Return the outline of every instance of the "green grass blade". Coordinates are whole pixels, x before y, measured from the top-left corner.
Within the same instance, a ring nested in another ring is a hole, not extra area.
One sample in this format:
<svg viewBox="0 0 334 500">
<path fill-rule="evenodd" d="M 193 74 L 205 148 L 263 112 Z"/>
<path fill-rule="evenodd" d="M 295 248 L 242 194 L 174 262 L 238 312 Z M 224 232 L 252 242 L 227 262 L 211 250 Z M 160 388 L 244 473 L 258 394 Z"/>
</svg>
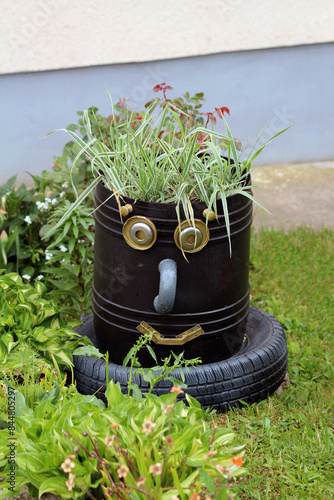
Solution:
<svg viewBox="0 0 334 500">
<path fill-rule="evenodd" d="M 249 160 L 251 162 L 260 154 L 267 145 L 290 128 L 295 122 L 292 123 L 292 124 L 280 131 L 274 135 L 269 139 L 265 142 L 265 144 L 254 153 Z"/>
</svg>

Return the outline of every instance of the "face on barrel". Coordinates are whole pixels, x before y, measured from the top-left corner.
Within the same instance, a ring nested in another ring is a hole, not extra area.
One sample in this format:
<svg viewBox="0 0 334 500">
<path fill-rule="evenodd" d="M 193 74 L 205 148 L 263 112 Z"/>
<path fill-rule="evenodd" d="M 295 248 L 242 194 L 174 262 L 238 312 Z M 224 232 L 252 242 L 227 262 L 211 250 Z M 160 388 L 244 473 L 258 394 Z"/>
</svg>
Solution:
<svg viewBox="0 0 334 500">
<path fill-rule="evenodd" d="M 229 207 L 232 255 L 230 251 L 224 217 L 218 213 L 218 218 L 207 223 L 203 213 L 206 207 L 203 203 L 193 204 L 195 224 L 189 224 L 183 213 L 179 224 L 174 205 L 143 202 L 138 201 L 132 204 L 134 210 L 121 220 L 117 204 L 113 199 L 103 202 L 109 196 L 99 186 L 96 192 L 96 222 L 93 297 L 93 309 L 95 324 L 101 333 L 101 343 L 119 352 L 118 363 L 124 357 L 140 335 L 137 328 L 143 321 L 166 338 L 174 338 L 197 325 L 201 326 L 204 334 L 182 346 L 182 350 L 192 351 L 192 344 L 196 352 L 191 354 L 192 358 L 201 355 L 197 349 L 203 350 L 203 337 L 219 339 L 220 348 L 219 359 L 229 356 L 243 337 L 243 325 L 248 312 L 249 296 L 248 276 L 250 228 L 252 216 L 252 206 L 249 200 L 241 196 Z M 211 353 L 211 358 L 215 356 L 215 346 L 209 342 Z M 232 343 L 229 349 L 225 343 Z M 117 337 L 117 347 L 113 346 Z"/>
</svg>

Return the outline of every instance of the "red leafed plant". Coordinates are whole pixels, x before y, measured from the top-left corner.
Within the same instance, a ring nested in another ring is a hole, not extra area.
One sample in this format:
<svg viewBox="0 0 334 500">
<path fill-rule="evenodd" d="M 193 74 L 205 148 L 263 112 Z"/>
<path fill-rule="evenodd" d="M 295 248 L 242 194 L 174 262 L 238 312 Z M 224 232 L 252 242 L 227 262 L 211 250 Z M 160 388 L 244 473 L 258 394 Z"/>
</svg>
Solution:
<svg viewBox="0 0 334 500">
<path fill-rule="evenodd" d="M 225 113 L 230 115 L 230 110 L 226 107 L 215 107 L 215 111 L 201 112 L 202 103 L 204 100 L 204 92 L 196 93 L 192 97 L 188 91 L 180 97 L 172 99 L 168 98 L 166 92 L 173 89 L 173 87 L 163 82 L 153 87 L 153 92 L 157 93 L 162 91 L 163 97 L 150 100 L 145 106 L 147 108 L 155 104 L 163 108 L 169 106 L 178 116 L 180 122 L 184 129 L 190 129 L 197 126 L 207 127 L 210 123 L 212 127 L 217 124 L 217 120 L 216 116 L 223 119 Z M 174 116 L 168 113 L 165 119 L 165 126 L 164 131 L 167 133 L 172 130 L 175 132 L 176 121 Z M 197 142 L 200 143 L 207 141 L 207 135 L 202 131 L 198 136 Z M 237 149 L 241 150 L 242 148 L 240 141 L 235 140 L 235 144 Z M 221 141 L 221 147 L 225 147 L 224 141 Z"/>
</svg>

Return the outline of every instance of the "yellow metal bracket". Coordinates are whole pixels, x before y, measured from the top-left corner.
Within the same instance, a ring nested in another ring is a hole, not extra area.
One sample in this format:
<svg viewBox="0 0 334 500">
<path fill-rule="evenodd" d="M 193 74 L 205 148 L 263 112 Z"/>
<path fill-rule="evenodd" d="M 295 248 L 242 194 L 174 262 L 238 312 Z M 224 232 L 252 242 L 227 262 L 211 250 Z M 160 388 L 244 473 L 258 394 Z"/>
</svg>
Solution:
<svg viewBox="0 0 334 500">
<path fill-rule="evenodd" d="M 183 345 L 188 342 L 198 337 L 204 333 L 204 332 L 200 325 L 197 325 L 180 334 L 173 338 L 167 338 L 162 335 L 158 332 L 152 327 L 150 325 L 143 321 L 136 327 L 141 333 L 145 334 L 149 334 L 153 333 L 152 339 L 156 344 L 165 345 Z"/>
</svg>

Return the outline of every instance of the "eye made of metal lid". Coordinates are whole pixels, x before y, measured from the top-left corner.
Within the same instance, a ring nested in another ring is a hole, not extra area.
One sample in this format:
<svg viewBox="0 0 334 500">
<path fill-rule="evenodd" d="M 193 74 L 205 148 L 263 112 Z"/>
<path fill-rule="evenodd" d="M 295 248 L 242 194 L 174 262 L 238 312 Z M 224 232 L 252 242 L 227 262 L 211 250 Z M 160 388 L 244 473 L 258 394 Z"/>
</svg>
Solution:
<svg viewBox="0 0 334 500">
<path fill-rule="evenodd" d="M 124 223 L 122 232 L 125 240 L 127 244 L 133 248 L 140 250 L 146 250 L 152 247 L 156 241 L 157 235 L 157 231 L 155 226 L 153 222 L 145 217 L 141 216 L 133 216 Z"/>
<path fill-rule="evenodd" d="M 177 247 L 185 252 L 194 253 L 200 251 L 208 242 L 210 234 L 208 229 L 205 223 L 201 220 L 195 219 L 194 222 L 194 226 L 187 221 L 183 221 L 180 226 L 177 227 L 174 233 L 174 240 Z"/>
</svg>

